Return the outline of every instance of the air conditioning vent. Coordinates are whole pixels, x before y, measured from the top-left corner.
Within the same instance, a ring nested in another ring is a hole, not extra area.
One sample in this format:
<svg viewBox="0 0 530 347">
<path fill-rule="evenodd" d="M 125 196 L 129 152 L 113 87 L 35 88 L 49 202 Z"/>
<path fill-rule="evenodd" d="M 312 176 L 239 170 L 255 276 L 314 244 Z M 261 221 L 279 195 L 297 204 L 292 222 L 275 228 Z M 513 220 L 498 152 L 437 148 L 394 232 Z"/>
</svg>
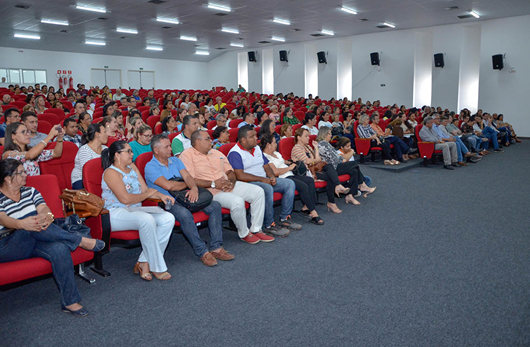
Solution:
<svg viewBox="0 0 530 347">
<path fill-rule="evenodd" d="M 165 3 L 167 1 L 161 0 L 149 0 L 148 3 L 150 3 L 158 5 Z"/>
<path fill-rule="evenodd" d="M 358 19 L 359 22 L 366 22 L 370 20 L 366 18 L 361 18 L 363 19 Z"/>
<path fill-rule="evenodd" d="M 98 18 L 97 19 L 97 20 L 102 21 L 106 21 L 110 18 L 106 17 L 100 17 Z"/>
<path fill-rule="evenodd" d="M 25 10 L 30 8 L 32 6 L 30 5 L 22 4 L 18 4 L 14 6 L 15 8 L 24 9 L 25 9 Z"/>
<path fill-rule="evenodd" d="M 473 16 L 469 14 L 467 15 L 456 16 L 460 19 L 463 19 L 472 18 Z"/>
<path fill-rule="evenodd" d="M 215 49 L 219 50 L 223 50 L 227 48 L 222 47 L 219 47 Z"/>
<path fill-rule="evenodd" d="M 301 29 L 295 28 L 293 29 L 289 30 L 293 32 L 297 32 L 301 31 Z"/>
<path fill-rule="evenodd" d="M 264 44 L 268 44 L 272 42 L 268 41 L 260 41 L 257 43 Z"/>
<path fill-rule="evenodd" d="M 316 37 L 320 37 L 325 35 L 318 33 L 314 34 L 311 34 L 311 36 Z"/>
<path fill-rule="evenodd" d="M 160 28 L 165 29 L 171 29 L 171 27 L 169 26 L 163 26 Z"/>
<path fill-rule="evenodd" d="M 390 27 L 383 25 L 378 25 L 377 28 L 383 29 L 388 28 Z"/>
<path fill-rule="evenodd" d="M 449 7 L 446 7 L 445 10 L 448 11 L 459 9 L 459 6 L 453 6 Z"/>
<path fill-rule="evenodd" d="M 68 31 L 63 29 L 64 30 L 60 30 L 61 33 L 70 33 Z"/>
<path fill-rule="evenodd" d="M 225 13 L 218 13 L 214 15 L 216 16 L 220 16 L 220 17 L 228 15 Z"/>
</svg>

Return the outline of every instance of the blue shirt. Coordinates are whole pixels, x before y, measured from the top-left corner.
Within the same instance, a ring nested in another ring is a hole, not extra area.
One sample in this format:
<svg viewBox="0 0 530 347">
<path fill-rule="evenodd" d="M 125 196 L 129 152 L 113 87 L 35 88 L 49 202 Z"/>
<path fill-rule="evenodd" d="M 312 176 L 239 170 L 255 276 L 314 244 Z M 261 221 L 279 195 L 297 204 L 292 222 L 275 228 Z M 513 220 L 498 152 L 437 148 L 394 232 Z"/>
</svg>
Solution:
<svg viewBox="0 0 530 347">
<path fill-rule="evenodd" d="M 433 124 L 432 128 L 438 136 L 442 138 L 443 139 L 450 139 L 451 137 L 444 134 L 440 127 L 435 124 Z"/>
<path fill-rule="evenodd" d="M 238 126 L 238 128 L 240 128 L 244 126 L 249 125 L 253 127 L 254 129 L 255 125 L 256 124 L 250 124 L 245 121 L 241 122 Z"/>
<path fill-rule="evenodd" d="M 145 176 L 146 182 L 148 187 L 156 189 L 161 193 L 166 195 L 170 195 L 168 191 L 159 186 L 154 183 L 157 179 L 163 176 L 165 179 L 169 180 L 174 177 L 182 177 L 180 173 L 181 171 L 187 169 L 179 158 L 173 157 L 168 158 L 168 165 L 167 167 L 161 163 L 154 157 L 146 164 L 145 171 Z"/>
<path fill-rule="evenodd" d="M 5 136 L 6 127 L 7 127 L 6 123 L 2 123 L 4 124 L 0 124 L 0 138 L 4 138 Z"/>
</svg>

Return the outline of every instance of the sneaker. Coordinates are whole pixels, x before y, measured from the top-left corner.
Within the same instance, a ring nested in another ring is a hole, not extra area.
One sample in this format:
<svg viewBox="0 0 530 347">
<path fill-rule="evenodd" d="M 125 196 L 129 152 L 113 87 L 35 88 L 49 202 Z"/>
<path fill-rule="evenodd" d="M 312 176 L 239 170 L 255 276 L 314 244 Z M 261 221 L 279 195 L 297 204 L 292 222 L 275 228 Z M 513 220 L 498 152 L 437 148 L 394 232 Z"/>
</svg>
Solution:
<svg viewBox="0 0 530 347">
<path fill-rule="evenodd" d="M 290 214 L 285 220 L 280 220 L 279 222 L 280 226 L 291 230 L 299 230 L 303 227 L 301 225 L 293 222 L 292 221 Z"/>
<path fill-rule="evenodd" d="M 255 244 L 259 242 L 260 240 L 260 238 L 259 238 L 254 234 L 250 232 L 249 232 L 247 236 L 243 238 L 241 238 L 241 240 L 250 244 Z"/>
<path fill-rule="evenodd" d="M 357 194 L 353 196 L 355 197 L 354 198 L 360 197 L 362 194 L 363 193 L 359 190 L 357 190 Z"/>
<path fill-rule="evenodd" d="M 419 150 L 416 148 L 411 148 L 408 153 L 409 154 L 411 154 L 416 152 Z"/>
<path fill-rule="evenodd" d="M 254 233 L 253 236 L 257 237 L 260 241 L 265 242 L 270 242 L 274 241 L 274 237 L 269 236 L 264 234 L 264 233 L 260 231 L 261 232 Z M 285 234 L 285 236 L 287 235 L 289 231 L 287 229 L 287 234 Z"/>
<path fill-rule="evenodd" d="M 271 226 L 264 228 L 263 231 L 264 233 L 269 234 L 275 236 L 281 237 L 285 237 L 289 234 L 289 230 L 282 227 L 278 226 L 273 222 Z"/>
</svg>

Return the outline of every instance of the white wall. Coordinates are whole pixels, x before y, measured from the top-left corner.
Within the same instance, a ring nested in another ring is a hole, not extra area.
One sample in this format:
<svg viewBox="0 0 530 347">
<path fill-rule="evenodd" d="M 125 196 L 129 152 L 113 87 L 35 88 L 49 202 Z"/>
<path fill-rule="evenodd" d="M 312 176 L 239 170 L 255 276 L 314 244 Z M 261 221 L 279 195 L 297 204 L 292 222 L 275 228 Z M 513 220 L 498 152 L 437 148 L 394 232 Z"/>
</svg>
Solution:
<svg viewBox="0 0 530 347">
<path fill-rule="evenodd" d="M 274 93 L 284 93 L 292 92 L 296 95 L 304 95 L 305 87 L 304 81 L 305 75 L 304 67 L 305 49 L 303 43 L 298 43 L 294 44 L 284 44 L 273 46 L 273 59 L 274 63 L 273 67 L 274 75 Z M 288 56 L 288 62 L 281 62 L 279 59 L 279 50 L 285 50 L 289 51 Z"/>
<path fill-rule="evenodd" d="M 526 104 L 530 89 L 530 65 L 528 57 L 530 56 L 530 16 L 520 16 L 520 17 L 501 19 L 497 20 L 493 23 L 487 22 L 482 25 L 480 69 L 479 108 L 492 113 L 503 113 L 506 121 L 512 124 L 517 134 L 521 136 L 530 137 L 530 121 Z M 503 70 L 492 70 L 492 56 L 496 54 L 506 54 Z M 516 72 L 509 72 L 513 68 Z"/>
<path fill-rule="evenodd" d="M 317 64 L 318 72 L 318 96 L 322 99 L 329 99 L 337 97 L 337 73 L 338 69 L 337 65 L 338 39 L 329 39 L 327 40 L 320 40 L 316 42 L 316 48 L 317 52 L 324 51 L 326 54 L 327 64 Z"/>
<path fill-rule="evenodd" d="M 204 89 L 210 89 L 215 86 L 225 86 L 229 89 L 232 88 L 237 89 L 238 83 L 238 52 L 228 52 L 214 59 L 208 63 L 206 68 L 207 74 L 204 79 L 210 87 Z"/>
<path fill-rule="evenodd" d="M 40 69 L 47 69 L 48 85 L 58 86 L 58 79 L 55 77 L 57 70 L 71 70 L 74 81 L 74 86 L 78 83 L 84 83 L 87 87 L 91 85 L 91 68 L 103 68 L 107 66 L 111 69 L 121 69 L 123 87 L 127 87 L 127 71 L 143 69 L 149 71 L 155 71 L 155 87 L 159 89 L 210 89 L 209 83 L 206 83 L 208 63 L 159 59 L 154 59 L 75 53 L 8 48 L 0 47 L 1 67 Z M 114 89 L 119 86 L 109 86 Z"/>
<path fill-rule="evenodd" d="M 432 54 L 443 53 L 445 66 L 442 68 L 435 68 L 433 65 L 432 76 L 432 105 L 441 105 L 452 110 L 457 110 L 458 96 L 459 69 L 460 61 L 460 49 L 454 49 L 462 46 L 462 38 L 463 26 L 444 26 L 433 28 L 433 49 Z"/>
</svg>

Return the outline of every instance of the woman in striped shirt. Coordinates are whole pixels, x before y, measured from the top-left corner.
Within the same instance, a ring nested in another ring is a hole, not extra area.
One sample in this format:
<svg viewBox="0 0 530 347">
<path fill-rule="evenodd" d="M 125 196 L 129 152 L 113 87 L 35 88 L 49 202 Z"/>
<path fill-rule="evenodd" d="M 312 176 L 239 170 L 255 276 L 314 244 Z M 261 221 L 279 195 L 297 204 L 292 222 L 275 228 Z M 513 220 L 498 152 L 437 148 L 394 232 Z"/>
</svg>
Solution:
<svg viewBox="0 0 530 347">
<path fill-rule="evenodd" d="M 65 231 L 53 223 L 54 217 L 41 195 L 37 190 L 31 187 L 25 187 L 27 175 L 21 162 L 14 159 L 5 159 L 0 161 L 0 262 L 9 262 L 36 257 L 41 257 L 51 262 L 53 274 L 60 291 L 62 310 L 77 316 L 88 316 L 88 311 L 79 304 L 81 298 L 75 282 L 71 252 L 80 247 L 86 250 L 97 252 L 102 250 L 106 244 L 102 241 L 84 237 L 78 234 Z"/>
</svg>

